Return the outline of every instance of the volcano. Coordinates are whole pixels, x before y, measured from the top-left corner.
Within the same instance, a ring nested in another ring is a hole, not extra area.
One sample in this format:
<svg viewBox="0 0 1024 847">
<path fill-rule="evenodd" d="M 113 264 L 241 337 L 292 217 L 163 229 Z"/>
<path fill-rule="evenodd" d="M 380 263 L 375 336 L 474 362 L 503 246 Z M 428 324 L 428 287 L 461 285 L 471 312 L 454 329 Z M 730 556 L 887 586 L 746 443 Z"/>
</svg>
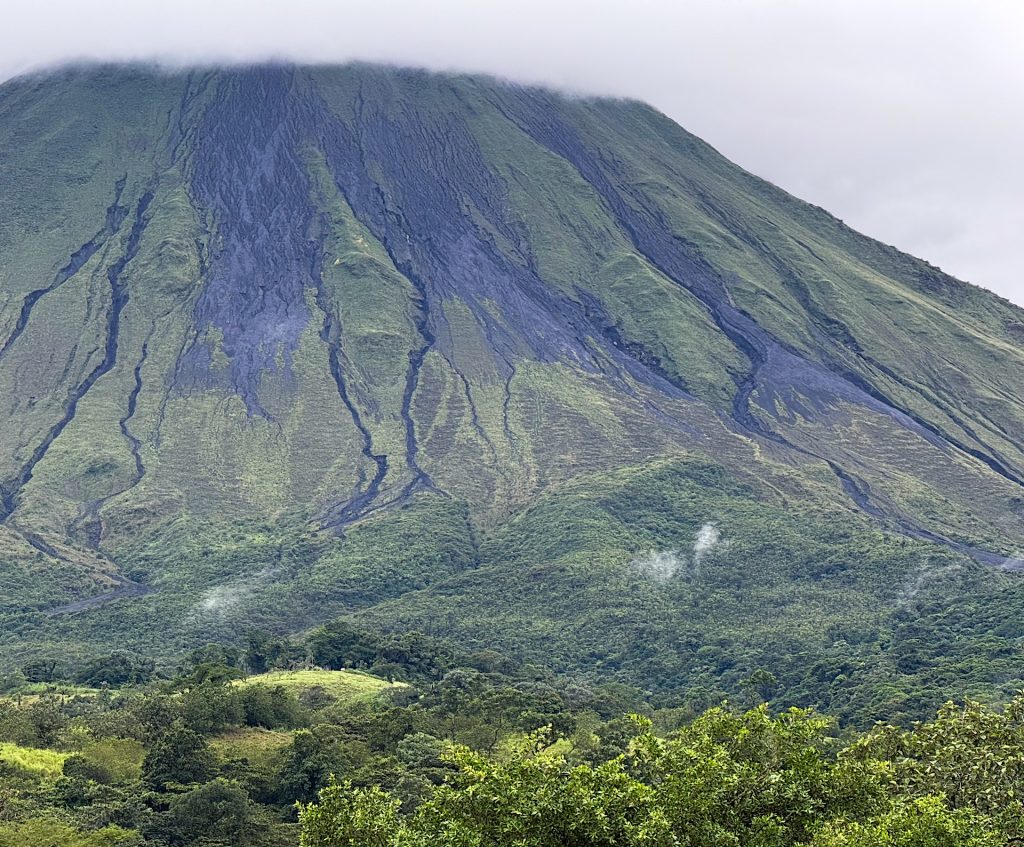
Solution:
<svg viewBox="0 0 1024 847">
<path fill-rule="evenodd" d="M 608 672 L 639 685 L 735 687 L 751 667 L 771 667 L 797 702 L 808 660 L 857 643 L 872 657 L 846 675 L 935 671 L 936 663 L 898 671 L 901 627 L 928 614 L 961 615 L 957 638 L 994 638 L 1018 653 L 1018 553 L 1024 543 L 1024 310 L 870 238 L 742 169 L 644 103 L 568 96 L 486 78 L 367 66 L 273 66 L 164 72 L 137 67 L 84 67 L 17 79 L 0 86 L 0 555 L 4 651 L 11 661 L 55 647 L 88 654 L 114 640 L 158 656 L 255 627 L 291 632 L 340 614 L 383 628 L 410 627 L 572 670 Z"/>
</svg>

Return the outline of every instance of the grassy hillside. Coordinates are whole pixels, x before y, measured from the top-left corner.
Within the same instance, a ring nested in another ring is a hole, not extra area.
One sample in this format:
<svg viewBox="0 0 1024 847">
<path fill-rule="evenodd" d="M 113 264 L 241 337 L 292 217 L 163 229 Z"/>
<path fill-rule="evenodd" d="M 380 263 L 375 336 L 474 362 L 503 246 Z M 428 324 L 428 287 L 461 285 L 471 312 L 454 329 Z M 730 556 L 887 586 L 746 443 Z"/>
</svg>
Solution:
<svg viewBox="0 0 1024 847">
<path fill-rule="evenodd" d="M 235 683 L 241 687 L 260 686 L 279 687 L 298 696 L 302 692 L 321 691 L 333 698 L 348 703 L 354 703 L 374 698 L 387 690 L 391 685 L 378 677 L 359 672 L 316 669 L 290 671 L 278 670 L 250 676 Z"/>
<path fill-rule="evenodd" d="M 52 750 L 28 748 L 3 741 L 0 745 L 0 764 L 5 770 L 9 770 L 28 777 L 45 781 L 55 781 L 61 774 L 66 755 Z"/>
</svg>

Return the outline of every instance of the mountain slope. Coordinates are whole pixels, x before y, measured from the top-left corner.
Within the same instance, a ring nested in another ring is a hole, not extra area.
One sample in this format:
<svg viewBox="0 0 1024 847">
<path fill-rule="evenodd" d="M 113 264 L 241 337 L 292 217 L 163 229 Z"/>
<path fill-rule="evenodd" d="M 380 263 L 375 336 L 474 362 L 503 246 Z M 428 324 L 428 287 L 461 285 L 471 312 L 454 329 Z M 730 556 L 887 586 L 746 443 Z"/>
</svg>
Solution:
<svg viewBox="0 0 1024 847">
<path fill-rule="evenodd" d="M 229 604 L 239 619 L 254 612 L 256 594 L 276 592 L 267 625 L 289 627 L 329 613 L 381 606 L 376 620 L 423 623 L 416 588 L 456 596 L 489 617 L 501 603 L 485 590 L 504 583 L 515 594 L 525 567 L 549 568 L 568 555 L 584 572 L 597 561 L 621 574 L 647 549 L 675 549 L 706 523 L 724 526 L 754 503 L 779 516 L 801 513 L 817 528 L 846 523 L 857 539 L 886 538 L 903 552 L 886 586 L 865 562 L 847 593 L 813 567 L 820 589 L 844 609 L 884 606 L 886 622 L 902 603 L 894 590 L 940 555 L 996 591 L 1006 577 L 978 566 L 1013 569 L 1024 538 L 1024 311 L 870 239 L 736 167 L 649 107 L 634 102 L 574 99 L 488 80 L 368 67 L 276 67 L 163 74 L 135 68 L 88 68 L 17 80 L 0 87 L 0 553 L 11 599 L 5 611 L 35 634 L 20 645 L 59 637 L 101 644 L 103 627 L 116 626 L 159 653 L 198 637 L 209 591 L 253 583 L 250 600 Z M 606 487 L 609 473 L 656 479 L 665 463 L 672 468 L 716 467 L 712 482 L 744 493 L 679 517 L 683 524 L 609 538 L 607 509 L 593 517 L 597 539 L 579 533 L 589 486 Z M 564 551 L 536 547 L 519 560 L 506 548 L 545 497 L 567 498 Z M 144 620 L 172 609 L 175 635 L 151 644 Z M 397 557 L 376 566 L 352 546 L 363 535 Z M 708 597 L 662 598 L 670 617 Z M 495 632 L 453 623 L 447 631 L 486 642 Z M 780 553 L 780 592 L 800 584 Z M 734 538 L 733 562 L 762 555 Z M 734 531 L 752 538 L 764 527 L 737 519 Z M 588 663 L 574 648 L 563 659 L 570 667 Z M 89 615 L 44 618 L 67 608 Z M 730 611 L 738 625 L 750 605 Z"/>
</svg>

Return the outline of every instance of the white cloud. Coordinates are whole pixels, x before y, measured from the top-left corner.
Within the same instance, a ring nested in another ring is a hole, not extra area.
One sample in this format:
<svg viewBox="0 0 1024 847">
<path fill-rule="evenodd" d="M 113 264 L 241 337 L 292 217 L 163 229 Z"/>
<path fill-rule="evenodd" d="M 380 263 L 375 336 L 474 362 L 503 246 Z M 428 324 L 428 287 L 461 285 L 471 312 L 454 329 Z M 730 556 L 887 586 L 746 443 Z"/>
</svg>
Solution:
<svg viewBox="0 0 1024 847">
<path fill-rule="evenodd" d="M 278 573 L 277 569 L 265 567 L 262 571 L 248 576 L 240 577 L 210 588 L 203 593 L 195 607 L 198 612 L 214 616 L 226 614 L 242 606 L 255 596 L 258 590 L 273 580 Z"/>
<path fill-rule="evenodd" d="M 932 261 L 951 272 L 1024 303 L 1024 170 L 1019 153 L 1024 145 L 1024 4 L 1013 0 L 634 0 L 518 0 L 514 3 L 471 0 L 340 0 L 91 0 L 52 0 L 46 4 L 6 1 L 0 33 L 0 78 L 40 65 L 73 58 L 158 59 L 180 63 L 217 60 L 250 61 L 274 57 L 323 63 L 363 59 L 486 72 L 583 91 L 635 96 L 648 100 L 740 164 L 838 215 L 868 234 Z"/>
<path fill-rule="evenodd" d="M 705 523 L 698 532 L 695 537 L 693 548 L 693 558 L 695 566 L 699 566 L 702 560 L 719 544 L 721 537 L 721 533 L 713 523 Z"/>
<path fill-rule="evenodd" d="M 217 586 L 205 592 L 198 604 L 200 610 L 211 613 L 218 613 L 227 611 L 239 605 L 252 594 L 252 588 L 241 584 Z"/>
<path fill-rule="evenodd" d="M 666 583 L 687 566 L 686 558 L 681 556 L 677 550 L 650 550 L 634 558 L 629 565 L 632 573 L 658 583 Z"/>
<path fill-rule="evenodd" d="M 650 550 L 635 556 L 629 565 L 630 571 L 634 574 L 657 583 L 666 583 L 678 574 L 687 573 L 692 576 L 696 574 L 703 560 L 715 549 L 723 544 L 720 531 L 714 524 L 709 522 L 702 525 L 694 537 L 691 558 L 675 549 L 665 550 Z"/>
</svg>

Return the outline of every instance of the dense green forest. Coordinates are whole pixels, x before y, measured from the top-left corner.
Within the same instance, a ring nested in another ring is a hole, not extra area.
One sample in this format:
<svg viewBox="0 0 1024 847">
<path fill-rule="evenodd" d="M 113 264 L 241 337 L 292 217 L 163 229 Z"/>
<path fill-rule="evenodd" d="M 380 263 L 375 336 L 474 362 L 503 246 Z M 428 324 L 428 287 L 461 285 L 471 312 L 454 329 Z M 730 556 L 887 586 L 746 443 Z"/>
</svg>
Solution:
<svg viewBox="0 0 1024 847">
<path fill-rule="evenodd" d="M 292 641 L 251 632 L 243 648 L 212 644 L 192 652 L 174 673 L 164 673 L 151 661 L 120 651 L 74 666 L 55 659 L 31 661 L 4 679 L 0 704 L 0 847 L 103 847 L 233 845 L 248 847 L 384 845 L 694 845 L 857 847 L 872 845 L 1000 845 L 1024 836 L 1024 697 L 999 707 L 970 701 L 942 706 L 930 720 L 901 727 L 881 723 L 860 730 L 808 709 L 773 709 L 764 702 L 778 683 L 768 671 L 745 680 L 744 697 L 703 711 L 681 697 L 646 693 L 617 683 L 598 684 L 515 662 L 492 649 L 462 654 L 449 643 L 417 633 L 378 635 L 339 620 Z"/>
<path fill-rule="evenodd" d="M 240 523 L 227 530 L 185 520 L 172 522 L 155 538 L 141 537 L 119 564 L 130 577 L 153 588 L 149 593 L 75 614 L 52 614 L 10 598 L 0 598 L 0 673 L 56 656 L 59 674 L 68 676 L 116 648 L 151 658 L 167 674 L 189 650 L 209 642 L 244 648 L 244 634 L 253 628 L 273 633 L 306 632 L 320 620 L 344 616 L 366 630 L 382 633 L 422 632 L 468 653 L 488 648 L 555 673 L 640 687 L 658 702 L 684 704 L 695 712 L 745 696 L 745 680 L 762 671 L 776 679 L 764 694 L 774 708 L 815 707 L 844 723 L 865 727 L 878 718 L 902 723 L 928 718 L 948 698 L 1006 701 L 1024 686 L 1024 581 L 935 544 L 884 532 L 864 517 L 798 500 L 776 503 L 718 466 L 689 456 L 593 476 L 549 492 L 501 529 L 481 530 L 468 521 L 465 502 L 421 495 L 404 507 L 369 518 L 335 538 L 292 521 Z M 35 571 L 37 587 L 61 580 Z"/>
</svg>

